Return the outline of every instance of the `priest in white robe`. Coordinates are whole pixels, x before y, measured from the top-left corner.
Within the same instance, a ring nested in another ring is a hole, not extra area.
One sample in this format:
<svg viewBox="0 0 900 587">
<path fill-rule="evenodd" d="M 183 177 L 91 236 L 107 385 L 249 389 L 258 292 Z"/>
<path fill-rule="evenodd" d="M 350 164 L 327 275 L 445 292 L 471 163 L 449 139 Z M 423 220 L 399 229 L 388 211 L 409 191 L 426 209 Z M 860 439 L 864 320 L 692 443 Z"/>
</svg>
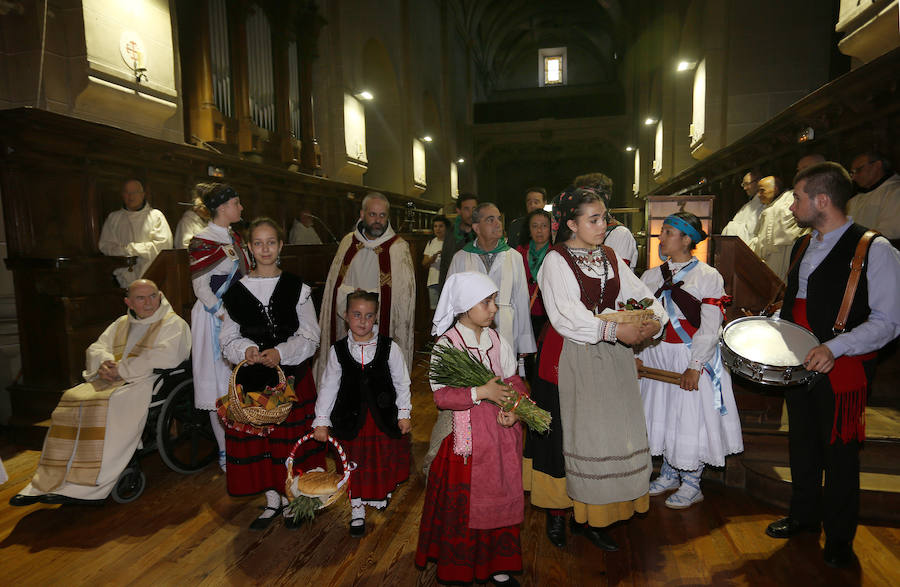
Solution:
<svg viewBox="0 0 900 587">
<path fill-rule="evenodd" d="M 129 312 L 112 323 L 86 351 L 86 367 L 82 375 L 86 382 L 65 392 L 53 414 L 37 471 L 29 484 L 9 501 L 12 506 L 23 506 L 35 503 L 60 504 L 98 502 L 106 499 L 137 449 L 146 420 L 156 377 L 152 370 L 174 368 L 190 356 L 191 342 L 189 325 L 176 314 L 152 281 L 140 279 L 131 284 L 125 302 Z"/>
<path fill-rule="evenodd" d="M 358 289 L 379 293 L 379 331 L 388 335 L 401 347 L 408 369 L 412 363 L 414 348 L 414 326 L 416 291 L 414 267 L 408 243 L 396 234 L 390 225 L 389 214 L 389 202 L 383 194 L 371 191 L 363 200 L 359 220 L 354 229 L 342 239 L 328 274 L 324 290 L 320 316 L 321 340 L 315 368 L 316 381 L 320 381 L 331 345 L 346 335 L 347 327 L 342 317 L 346 308 L 346 295 Z"/>
<path fill-rule="evenodd" d="M 99 242 L 99 249 L 104 255 L 130 257 L 137 257 L 137 263 L 132 267 L 120 267 L 113 272 L 120 286 L 125 287 L 142 276 L 161 250 L 172 248 L 173 236 L 165 217 L 162 212 L 151 207 L 146 200 L 142 183 L 136 180 L 125 181 L 122 189 L 123 209 L 110 213 L 103 225 Z"/>
<path fill-rule="evenodd" d="M 894 173 L 890 161 L 878 153 L 870 152 L 861 154 L 854 158 L 850 168 L 852 178 L 858 189 L 858 194 L 851 198 L 847 205 L 848 213 L 856 223 L 879 232 L 890 240 L 900 239 L 900 175 Z"/>
<path fill-rule="evenodd" d="M 194 202 L 193 207 L 185 212 L 177 225 L 174 237 L 174 248 L 186 249 L 189 247 L 191 239 L 206 228 L 210 220 L 210 216 L 209 212 L 201 200 L 198 197 Z"/>
<path fill-rule="evenodd" d="M 496 205 L 487 202 L 478 205 L 472 215 L 472 225 L 477 237 L 454 255 L 448 270 L 448 277 L 455 273 L 475 271 L 488 275 L 498 287 L 496 303 L 498 310 L 495 319 L 498 331 L 518 355 L 536 352 L 536 344 L 530 318 L 530 299 L 523 261 L 519 252 L 509 247 L 502 237 L 503 231 L 502 217 Z"/>
<path fill-rule="evenodd" d="M 289 244 L 308 245 L 313 245 L 322 244 L 322 240 L 315 229 L 313 215 L 307 210 L 301 210 L 299 219 L 295 219 L 289 234 Z"/>
<path fill-rule="evenodd" d="M 790 264 L 790 253 L 796 239 L 807 233 L 808 229 L 799 226 L 790 208 L 794 200 L 792 191 L 782 192 L 780 181 L 771 175 L 760 179 L 758 197 L 764 206 L 759 218 L 756 229 L 748 245 L 772 270 L 785 283 Z"/>
<path fill-rule="evenodd" d="M 764 206 L 757 195 L 758 191 L 759 174 L 752 171 L 745 174 L 741 185 L 750 200 L 740 208 L 731 221 L 728 222 L 721 232 L 722 235 L 737 236 L 742 239 L 745 243 L 749 243 L 755 233 L 762 210 Z"/>
</svg>

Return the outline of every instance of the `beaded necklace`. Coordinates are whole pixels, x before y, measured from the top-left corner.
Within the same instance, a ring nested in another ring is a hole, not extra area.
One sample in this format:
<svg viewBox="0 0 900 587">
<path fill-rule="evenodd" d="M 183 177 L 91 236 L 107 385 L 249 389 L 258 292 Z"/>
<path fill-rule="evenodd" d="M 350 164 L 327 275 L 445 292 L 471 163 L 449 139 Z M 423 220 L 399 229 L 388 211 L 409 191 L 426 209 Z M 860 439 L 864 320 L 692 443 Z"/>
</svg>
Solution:
<svg viewBox="0 0 900 587">
<path fill-rule="evenodd" d="M 596 312 L 603 299 L 608 277 L 609 263 L 601 244 L 597 249 L 590 251 L 584 249 L 568 248 L 569 253 L 575 262 L 577 266 L 589 268 L 593 269 L 599 262 L 603 271 L 600 278 L 601 282 L 600 292 L 599 296 L 595 299 L 590 298 L 587 290 L 583 281 L 584 275 L 583 271 L 575 271 L 573 272 L 581 290 L 586 299 L 588 307 Z"/>
</svg>

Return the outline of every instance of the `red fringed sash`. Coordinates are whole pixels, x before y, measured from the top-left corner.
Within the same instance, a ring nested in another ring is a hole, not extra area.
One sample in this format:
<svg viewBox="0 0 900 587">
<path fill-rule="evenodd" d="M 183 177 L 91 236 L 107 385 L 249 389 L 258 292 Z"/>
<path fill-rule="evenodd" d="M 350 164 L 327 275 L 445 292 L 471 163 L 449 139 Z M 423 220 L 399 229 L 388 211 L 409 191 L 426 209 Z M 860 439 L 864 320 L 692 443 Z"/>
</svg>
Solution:
<svg viewBox="0 0 900 587">
<path fill-rule="evenodd" d="M 395 235 L 377 247 L 372 249 L 378 257 L 380 275 L 379 308 L 379 331 L 389 336 L 390 330 L 390 314 L 392 281 L 391 276 L 390 248 L 399 236 Z M 337 294 L 340 287 L 354 257 L 365 246 L 354 237 L 342 261 L 332 294 L 332 313 L 336 308 Z M 336 338 L 336 319 L 331 319 L 330 335 L 333 342 Z"/>
<path fill-rule="evenodd" d="M 872 352 L 861 355 L 845 355 L 837 358 L 833 368 L 828 375 L 835 399 L 834 412 L 834 419 L 830 442 L 834 443 L 838 437 L 846 444 L 854 440 L 861 442 L 865 441 L 865 411 L 867 395 L 867 382 L 863 366 L 863 362 L 876 358 L 876 353 Z M 793 308 L 793 318 L 796 323 L 811 330 L 807 317 L 806 299 L 796 299 Z"/>
</svg>

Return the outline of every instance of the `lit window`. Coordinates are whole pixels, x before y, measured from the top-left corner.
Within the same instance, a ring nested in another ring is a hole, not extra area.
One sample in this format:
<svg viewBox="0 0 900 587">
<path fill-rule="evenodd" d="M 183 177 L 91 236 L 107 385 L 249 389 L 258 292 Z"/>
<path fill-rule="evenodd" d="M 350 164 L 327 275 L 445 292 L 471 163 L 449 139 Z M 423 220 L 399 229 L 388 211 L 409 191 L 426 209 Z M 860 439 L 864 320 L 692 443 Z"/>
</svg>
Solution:
<svg viewBox="0 0 900 587">
<path fill-rule="evenodd" d="M 559 47 L 557 48 L 547 48 L 539 50 L 538 71 L 538 79 L 540 87 L 555 85 L 565 85 L 567 81 L 566 47 Z"/>
<path fill-rule="evenodd" d="M 545 85 L 558 84 L 562 82 L 562 58 L 557 56 L 558 57 L 545 57 L 544 60 L 545 68 L 544 66 Z"/>
</svg>

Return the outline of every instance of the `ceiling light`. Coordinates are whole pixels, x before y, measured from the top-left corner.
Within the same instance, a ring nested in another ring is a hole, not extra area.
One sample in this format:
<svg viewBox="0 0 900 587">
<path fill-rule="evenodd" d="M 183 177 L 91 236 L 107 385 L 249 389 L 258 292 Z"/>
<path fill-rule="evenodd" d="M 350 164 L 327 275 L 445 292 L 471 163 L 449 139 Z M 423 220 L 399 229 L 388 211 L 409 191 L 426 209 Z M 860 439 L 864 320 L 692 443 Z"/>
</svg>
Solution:
<svg viewBox="0 0 900 587">
<path fill-rule="evenodd" d="M 373 94 L 367 90 L 362 90 L 358 95 L 358 97 L 364 100 L 370 101 L 374 98 Z"/>
<path fill-rule="evenodd" d="M 659 121 L 655 118 L 651 117 L 647 117 L 644 122 L 644 124 L 649 126 L 657 123 Z"/>
<path fill-rule="evenodd" d="M 634 147 L 630 145 L 625 148 L 625 149 L 627 152 L 631 152 L 634 151 Z"/>
<path fill-rule="evenodd" d="M 696 64 L 693 62 L 682 60 L 677 65 L 677 71 L 680 72 L 686 71 L 692 69 Z"/>
<path fill-rule="evenodd" d="M 433 140 L 433 139 L 430 135 L 426 135 L 422 137 L 422 140 L 425 142 L 432 142 Z"/>
<path fill-rule="evenodd" d="M 459 164 L 463 164 L 465 161 L 465 159 L 461 157 L 457 159 L 457 163 Z"/>
</svg>

